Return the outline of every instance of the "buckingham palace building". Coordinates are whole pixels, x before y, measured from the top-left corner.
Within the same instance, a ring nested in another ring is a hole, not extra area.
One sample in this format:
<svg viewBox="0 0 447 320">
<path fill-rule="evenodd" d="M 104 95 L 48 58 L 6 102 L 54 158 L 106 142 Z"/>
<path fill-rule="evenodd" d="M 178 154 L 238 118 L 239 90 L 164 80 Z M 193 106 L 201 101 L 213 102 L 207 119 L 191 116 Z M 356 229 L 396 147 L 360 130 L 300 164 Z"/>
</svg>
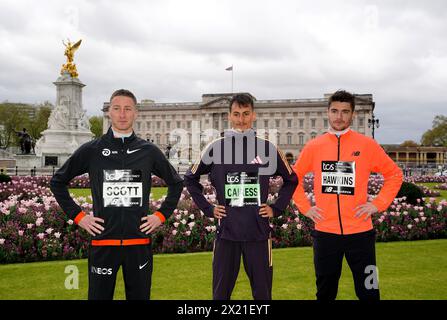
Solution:
<svg viewBox="0 0 447 320">
<path fill-rule="evenodd" d="M 154 143 L 167 155 L 172 162 L 188 165 L 198 159 L 201 150 L 212 140 L 221 136 L 225 129 L 229 129 L 228 113 L 230 100 L 234 94 L 229 93 L 203 94 L 201 102 L 165 103 L 158 103 L 152 100 L 141 100 L 137 106 L 139 114 L 134 127 L 136 135 Z M 255 102 L 255 108 L 257 119 L 254 124 L 257 135 L 270 140 L 282 150 L 289 162 L 293 163 L 306 142 L 326 132 L 328 126 L 327 111 L 329 94 L 325 94 L 323 98 L 309 99 L 294 99 L 258 100 L 250 94 Z M 372 129 L 369 125 L 369 121 L 372 117 L 375 105 L 372 94 L 355 94 L 356 100 L 356 116 L 352 125 L 353 129 L 368 136 L 372 136 Z M 109 102 L 103 104 L 103 129 L 105 133 L 110 125 L 107 114 Z"/>
</svg>

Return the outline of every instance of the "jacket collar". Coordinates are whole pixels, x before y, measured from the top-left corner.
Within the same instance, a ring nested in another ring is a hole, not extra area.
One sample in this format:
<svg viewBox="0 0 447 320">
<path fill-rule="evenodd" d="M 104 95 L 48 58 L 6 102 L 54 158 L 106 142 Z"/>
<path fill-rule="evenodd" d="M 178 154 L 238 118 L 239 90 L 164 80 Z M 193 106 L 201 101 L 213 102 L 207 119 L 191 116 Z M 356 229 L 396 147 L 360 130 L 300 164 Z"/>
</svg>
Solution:
<svg viewBox="0 0 447 320">
<path fill-rule="evenodd" d="M 114 137 L 114 134 L 111 126 L 110 126 L 105 136 L 109 141 L 117 143 L 122 143 L 123 139 Z M 127 144 L 135 140 L 136 139 L 136 135 L 134 131 L 133 131 L 130 137 L 124 137 L 124 144 Z"/>
</svg>

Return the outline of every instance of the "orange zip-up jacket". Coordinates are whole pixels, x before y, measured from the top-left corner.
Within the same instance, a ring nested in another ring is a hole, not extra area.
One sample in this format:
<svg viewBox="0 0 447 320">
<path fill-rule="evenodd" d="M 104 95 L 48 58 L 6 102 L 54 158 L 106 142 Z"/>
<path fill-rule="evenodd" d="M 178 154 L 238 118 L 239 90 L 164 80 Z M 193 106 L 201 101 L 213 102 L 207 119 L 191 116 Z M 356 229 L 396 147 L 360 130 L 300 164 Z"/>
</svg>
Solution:
<svg viewBox="0 0 447 320">
<path fill-rule="evenodd" d="M 372 229 L 371 216 L 364 222 L 365 216 L 356 219 L 354 209 L 358 206 L 366 203 L 368 198 L 367 191 L 370 172 L 382 173 L 385 181 L 382 189 L 372 203 L 378 208 L 379 212 L 387 209 L 399 191 L 403 177 L 400 169 L 388 156 L 379 144 L 374 140 L 352 130 L 346 132 L 338 137 L 332 133 L 327 133 L 311 141 L 303 148 L 298 159 L 293 168 L 299 178 L 299 183 L 292 198 L 300 211 L 304 215 L 311 207 L 303 187 L 304 176 L 308 173 L 314 173 L 314 190 L 316 206 L 322 210 L 321 215 L 325 218 L 315 223 L 315 229 L 319 231 L 344 235 L 364 232 Z"/>
</svg>

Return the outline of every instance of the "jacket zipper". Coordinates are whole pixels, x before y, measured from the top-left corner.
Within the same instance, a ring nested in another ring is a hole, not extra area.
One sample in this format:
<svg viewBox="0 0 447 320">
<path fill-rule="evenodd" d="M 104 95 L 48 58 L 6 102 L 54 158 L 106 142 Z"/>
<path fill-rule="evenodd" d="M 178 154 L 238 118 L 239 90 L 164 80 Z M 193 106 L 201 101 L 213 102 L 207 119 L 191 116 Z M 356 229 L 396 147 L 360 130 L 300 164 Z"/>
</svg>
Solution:
<svg viewBox="0 0 447 320">
<path fill-rule="evenodd" d="M 124 157 L 125 157 L 124 152 L 124 141 L 122 137 L 121 139 L 121 154 L 122 166 L 122 170 L 126 169 L 125 168 L 125 164 Z M 123 207 L 122 206 L 120 211 L 121 215 L 121 224 L 122 228 L 121 237 L 121 247 L 123 243 L 124 233 L 124 221 L 123 219 L 124 215 L 123 211 Z"/>
<path fill-rule="evenodd" d="M 344 234 L 343 229 L 342 221 L 341 219 L 340 202 L 340 195 L 337 191 L 337 199 L 338 215 L 340 227 L 341 233 L 342 236 Z M 341 136 L 337 136 L 338 142 L 337 157 L 337 161 L 340 161 L 340 142 Z"/>
</svg>

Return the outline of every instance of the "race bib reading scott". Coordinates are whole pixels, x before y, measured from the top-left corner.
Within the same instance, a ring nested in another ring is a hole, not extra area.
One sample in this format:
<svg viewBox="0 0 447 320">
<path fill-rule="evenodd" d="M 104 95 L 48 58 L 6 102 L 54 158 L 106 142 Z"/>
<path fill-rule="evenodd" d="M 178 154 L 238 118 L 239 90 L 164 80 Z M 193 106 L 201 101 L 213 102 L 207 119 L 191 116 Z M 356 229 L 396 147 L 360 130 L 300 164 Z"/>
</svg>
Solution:
<svg viewBox="0 0 447 320">
<path fill-rule="evenodd" d="M 142 182 L 142 174 L 141 170 L 129 170 L 103 170 L 103 195 L 104 207 L 142 207 L 142 202 L 143 189 Z"/>
<path fill-rule="evenodd" d="M 322 186 L 322 193 L 331 194 L 335 194 L 354 195 L 355 191 L 355 162 L 329 161 L 322 161 L 322 174 L 321 178 Z"/>
<path fill-rule="evenodd" d="M 226 179 L 225 188 L 225 201 L 227 206 L 235 207 L 252 206 L 260 206 L 260 187 L 259 182 L 258 173 L 239 172 L 234 172 L 230 173 L 227 173 L 225 179 Z"/>
</svg>

